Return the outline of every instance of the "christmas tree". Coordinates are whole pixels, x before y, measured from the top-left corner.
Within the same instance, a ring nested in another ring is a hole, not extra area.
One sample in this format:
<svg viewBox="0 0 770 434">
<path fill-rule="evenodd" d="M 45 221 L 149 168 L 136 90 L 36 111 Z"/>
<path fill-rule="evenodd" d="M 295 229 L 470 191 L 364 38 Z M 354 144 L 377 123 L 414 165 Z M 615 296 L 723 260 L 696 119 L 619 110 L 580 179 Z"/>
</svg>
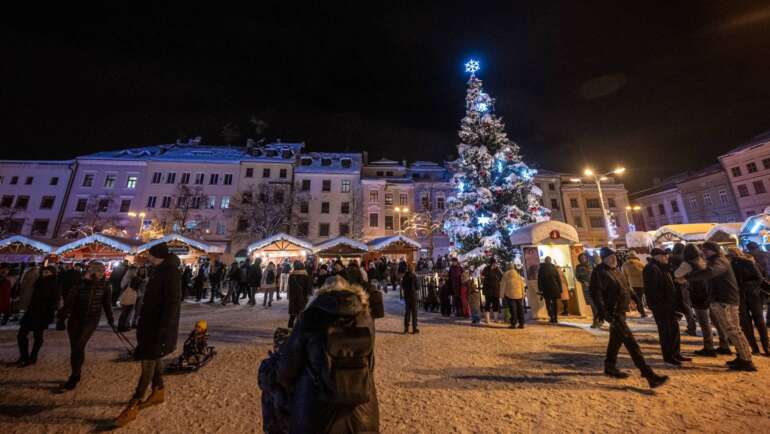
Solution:
<svg viewBox="0 0 770 434">
<path fill-rule="evenodd" d="M 513 256 L 513 247 L 510 241 L 511 232 L 528 223 L 549 219 L 550 211 L 540 205 L 541 190 L 532 182 L 536 171 L 530 168 L 523 162 L 517 145 L 508 138 L 502 119 L 494 113 L 494 99 L 483 91 L 482 82 L 475 74 L 479 67 L 478 62 L 472 60 L 466 64 L 466 71 L 470 73 L 466 98 L 466 116 L 462 119 L 459 133 L 458 158 L 453 164 L 454 176 L 452 181 L 456 189 L 456 196 L 448 202 L 449 209 L 444 228 L 459 253 L 466 253 L 479 248 L 503 261 L 510 261 Z"/>
</svg>

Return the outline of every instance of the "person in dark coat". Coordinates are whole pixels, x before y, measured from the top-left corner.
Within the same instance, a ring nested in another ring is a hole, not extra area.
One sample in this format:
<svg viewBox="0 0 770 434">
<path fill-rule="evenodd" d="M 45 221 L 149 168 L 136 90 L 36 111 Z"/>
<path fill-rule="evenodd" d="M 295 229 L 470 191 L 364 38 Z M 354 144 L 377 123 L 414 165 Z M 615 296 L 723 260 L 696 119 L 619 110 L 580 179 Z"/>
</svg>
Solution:
<svg viewBox="0 0 770 434">
<path fill-rule="evenodd" d="M 20 327 L 17 337 L 20 355 L 18 365 L 22 367 L 35 364 L 40 350 L 43 344 L 43 333 L 54 319 L 60 296 L 60 286 L 55 273 L 56 269 L 52 266 L 48 266 L 42 269 L 41 277 L 35 282 L 29 305 L 20 322 Z M 29 353 L 28 333 L 32 332 L 34 337 L 32 352 Z"/>
<path fill-rule="evenodd" d="M 413 334 L 418 334 L 419 330 L 417 327 L 417 310 L 419 289 L 418 286 L 418 280 L 414 270 L 415 268 L 414 264 L 409 264 L 406 271 L 402 277 L 401 284 L 403 291 L 405 305 L 404 324 L 404 334 L 407 334 L 409 330 L 409 324 L 411 320 Z"/>
<path fill-rule="evenodd" d="M 683 314 L 687 322 L 687 326 L 686 333 L 691 336 L 697 336 L 697 322 L 693 311 L 691 299 L 689 292 L 690 285 L 682 284 L 675 281 L 675 285 L 678 292 L 676 303 L 675 310 Z M 676 243 L 669 256 L 669 266 L 671 270 L 676 270 L 684 261 L 683 255 L 686 246 L 682 243 Z"/>
<path fill-rule="evenodd" d="M 455 316 L 465 316 L 462 305 L 461 293 L 462 291 L 462 276 L 464 271 L 457 258 L 453 257 L 451 260 L 451 264 L 448 271 L 448 280 L 452 297 Z"/>
<path fill-rule="evenodd" d="M 547 311 L 549 315 L 549 322 L 554 324 L 558 322 L 558 301 L 560 300 L 562 291 L 562 283 L 560 274 L 557 268 L 552 262 L 551 256 L 546 256 L 543 262 L 538 269 L 537 278 L 539 291 L 545 300 Z"/>
<path fill-rule="evenodd" d="M 749 242 L 746 246 L 749 255 L 753 257 L 764 279 L 770 278 L 770 252 L 763 251 L 756 242 Z M 765 320 L 766 324 L 770 324 L 770 299 L 767 299 L 767 311 Z"/>
<path fill-rule="evenodd" d="M 358 285 L 364 287 L 364 278 L 360 268 L 356 260 L 350 260 L 347 266 L 343 275 L 346 279 L 350 285 Z"/>
<path fill-rule="evenodd" d="M 494 257 L 490 259 L 488 266 L 485 267 L 481 274 L 482 286 L 482 291 L 485 298 L 484 309 L 486 321 L 489 324 L 489 316 L 491 312 L 500 313 L 500 282 L 502 278 L 502 273 Z"/>
<path fill-rule="evenodd" d="M 753 354 L 759 354 L 759 349 L 754 331 L 755 326 L 759 334 L 761 344 L 765 355 L 770 355 L 767 327 L 763 315 L 763 302 L 760 290 L 763 278 L 759 265 L 751 255 L 742 253 L 737 247 L 729 247 L 728 253 L 740 290 L 741 304 L 739 310 L 741 328 L 751 347 Z"/>
<path fill-rule="evenodd" d="M 610 322 L 609 338 L 606 355 L 604 373 L 608 376 L 615 378 L 627 378 L 628 374 L 619 370 L 617 366 L 617 358 L 620 347 L 624 345 L 629 353 L 635 365 L 646 379 L 652 389 L 663 384 L 668 380 L 668 376 L 658 376 L 646 362 L 640 348 L 627 324 L 625 315 L 628 310 L 631 298 L 628 280 L 618 267 L 618 262 L 614 250 L 604 246 L 600 251 L 602 262 L 594 268 L 591 276 L 590 287 L 594 301 L 604 317 Z"/>
<path fill-rule="evenodd" d="M 256 303 L 255 299 L 256 295 L 261 288 L 262 274 L 261 263 L 261 259 L 258 258 L 250 265 L 248 273 L 249 297 L 249 305 L 254 306 Z"/>
<path fill-rule="evenodd" d="M 289 315 L 288 328 L 293 328 L 296 319 L 302 312 L 307 304 L 308 300 L 312 294 L 312 282 L 310 277 L 305 270 L 305 265 L 300 261 L 295 261 L 293 270 L 289 273 L 288 284 L 288 289 L 287 293 L 289 305 L 288 309 Z"/>
<path fill-rule="evenodd" d="M 668 263 L 668 254 L 660 248 L 654 248 L 651 252 L 651 259 L 643 269 L 642 276 L 644 291 L 648 305 L 652 311 L 658 329 L 660 344 L 664 362 L 678 366 L 684 361 L 692 360 L 681 355 L 681 340 L 679 326 L 675 311 L 677 292 Z"/>
<path fill-rule="evenodd" d="M 9 319 L 11 312 L 11 305 L 12 287 L 11 282 L 8 277 L 10 270 L 8 266 L 3 264 L 4 265 L 0 265 L 0 325 L 6 325 Z"/>
<path fill-rule="evenodd" d="M 118 265 L 113 269 L 109 277 L 109 282 L 111 287 L 112 301 L 112 305 L 115 306 L 122 291 L 121 284 L 123 277 L 128 270 L 129 266 L 128 262 L 125 260 Z"/>
<path fill-rule="evenodd" d="M 149 258 L 154 269 L 146 286 L 141 315 L 136 331 L 137 345 L 134 351 L 134 359 L 141 361 L 141 374 L 134 394 L 123 411 L 115 421 L 116 425 L 123 426 L 135 419 L 140 409 L 164 402 L 165 392 L 162 376 L 162 358 L 176 350 L 181 304 L 180 294 L 181 288 L 180 281 L 179 258 L 170 252 L 166 243 L 160 243 L 149 249 Z M 142 401 L 149 383 L 152 383 L 152 392 L 146 400 Z"/>
<path fill-rule="evenodd" d="M 111 302 L 111 292 L 107 282 L 104 277 L 105 271 L 104 265 L 98 262 L 92 262 L 88 265 L 85 277 L 74 287 L 70 290 L 63 307 L 59 312 L 59 316 L 62 321 L 68 320 L 66 326 L 70 343 L 70 353 L 71 374 L 67 382 L 62 385 L 62 390 L 73 390 L 80 381 L 82 368 L 85 358 L 85 348 L 92 335 L 98 326 L 103 310 L 110 326 L 114 328 L 114 319 Z"/>
<path fill-rule="evenodd" d="M 182 273 L 182 292 L 181 297 L 184 298 L 189 296 L 192 289 L 192 269 L 190 265 L 186 265 Z"/>
<path fill-rule="evenodd" d="M 289 434 L 318 433 L 338 433 L 379 432 L 379 409 L 374 378 L 374 324 L 369 313 L 367 294 L 361 287 L 349 285 L 345 280 L 338 277 L 329 279 L 306 308 L 281 351 L 277 368 L 278 380 L 289 390 L 293 390 L 290 406 Z M 356 340 L 342 343 L 349 349 L 370 348 L 363 367 L 362 378 L 356 378 L 356 383 L 369 393 L 355 404 L 334 402 L 330 397 L 330 384 L 336 384 L 330 372 L 327 342 L 332 333 L 345 336 L 354 335 Z"/>
</svg>

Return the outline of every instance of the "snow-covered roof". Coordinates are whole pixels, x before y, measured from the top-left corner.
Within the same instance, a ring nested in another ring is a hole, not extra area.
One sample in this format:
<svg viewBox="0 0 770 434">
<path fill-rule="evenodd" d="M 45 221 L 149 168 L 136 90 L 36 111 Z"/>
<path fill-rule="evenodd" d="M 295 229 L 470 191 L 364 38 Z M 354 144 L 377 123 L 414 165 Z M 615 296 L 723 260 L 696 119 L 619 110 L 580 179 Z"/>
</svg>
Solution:
<svg viewBox="0 0 770 434">
<path fill-rule="evenodd" d="M 626 244 L 628 248 L 651 248 L 654 244 L 654 238 L 650 232 L 642 231 L 632 231 L 626 233 L 625 236 Z"/>
<path fill-rule="evenodd" d="M 709 240 L 718 234 L 721 233 L 727 234 L 729 236 L 733 236 L 737 237 L 744 223 L 736 222 L 730 223 L 723 223 L 717 224 L 708 231 L 705 236 L 705 240 Z"/>
<path fill-rule="evenodd" d="M 199 161 L 222 162 L 259 161 L 280 161 L 293 162 L 296 155 L 305 145 L 301 143 L 273 143 L 249 148 L 238 146 L 215 146 L 194 144 L 188 143 L 167 144 L 109 151 L 103 151 L 79 157 L 77 159 L 94 160 L 134 160 L 157 161 L 183 161 L 192 162 Z"/>
<path fill-rule="evenodd" d="M 478 247 L 466 253 L 465 253 L 457 255 L 457 259 L 462 263 L 463 263 L 470 259 L 481 256 L 484 256 L 485 252 L 484 248 L 482 247 Z"/>
<path fill-rule="evenodd" d="M 739 234 L 742 236 L 753 235 L 757 234 L 761 230 L 766 230 L 770 228 L 770 213 L 767 212 L 770 211 L 770 207 L 763 212 L 765 213 L 754 215 L 746 219 L 739 230 Z"/>
<path fill-rule="evenodd" d="M 221 247 L 207 244 L 198 240 L 192 239 L 176 233 L 172 233 L 157 239 L 150 241 L 139 246 L 135 250 L 136 253 L 140 253 L 148 250 L 154 246 L 165 242 L 178 241 L 193 247 L 206 253 L 223 253 L 224 249 Z"/>
<path fill-rule="evenodd" d="M 300 155 L 298 164 L 295 169 L 295 173 L 356 173 L 360 172 L 362 161 L 362 155 L 359 153 L 325 153 L 304 153 Z"/>
<path fill-rule="evenodd" d="M 370 240 L 367 244 L 370 250 L 381 250 L 387 247 L 392 244 L 400 241 L 410 245 L 418 249 L 419 249 L 423 246 L 417 241 L 402 235 L 394 235 L 396 236 L 381 237 Z"/>
<path fill-rule="evenodd" d="M 653 236 L 655 242 L 666 241 L 666 238 L 670 238 L 675 237 L 682 240 L 691 242 L 704 241 L 706 235 L 717 223 L 694 223 L 692 224 L 675 224 L 663 226 L 656 230 Z"/>
<path fill-rule="evenodd" d="M 41 241 L 36 240 L 22 235 L 13 235 L 11 236 L 0 240 L 0 248 L 3 248 L 12 244 L 17 243 L 30 246 L 44 253 L 48 254 L 52 252 L 54 247 Z"/>
<path fill-rule="evenodd" d="M 770 129 L 753 137 L 747 142 L 738 146 L 723 154 L 718 157 L 722 157 L 752 148 L 756 146 L 760 146 L 770 141 Z"/>
<path fill-rule="evenodd" d="M 253 251 L 261 249 L 278 242 L 283 241 L 293 244 L 309 251 L 313 251 L 313 245 L 306 241 L 284 233 L 279 233 L 277 234 L 259 241 L 257 241 L 249 245 L 247 250 L 250 255 Z"/>
<path fill-rule="evenodd" d="M 346 237 L 341 236 L 318 244 L 313 247 L 313 251 L 316 253 L 325 250 L 341 245 L 346 245 L 358 250 L 365 252 L 369 250 L 368 246 L 362 242 L 356 241 Z"/>
<path fill-rule="evenodd" d="M 55 252 L 58 256 L 72 250 L 76 249 L 95 242 L 101 243 L 128 254 L 133 253 L 135 248 L 140 243 L 137 241 L 123 238 L 113 237 L 101 234 L 96 234 L 84 237 L 58 247 Z"/>
<path fill-rule="evenodd" d="M 571 225 L 555 220 L 548 220 L 529 224 L 521 227 L 509 236 L 513 245 L 528 245 L 551 244 L 565 241 L 576 244 L 580 241 L 576 229 Z M 558 234 L 558 239 L 551 238 L 551 235 L 555 230 Z"/>
<path fill-rule="evenodd" d="M 368 166 L 401 166 L 400 162 L 383 158 L 378 160 L 367 163 Z"/>
</svg>

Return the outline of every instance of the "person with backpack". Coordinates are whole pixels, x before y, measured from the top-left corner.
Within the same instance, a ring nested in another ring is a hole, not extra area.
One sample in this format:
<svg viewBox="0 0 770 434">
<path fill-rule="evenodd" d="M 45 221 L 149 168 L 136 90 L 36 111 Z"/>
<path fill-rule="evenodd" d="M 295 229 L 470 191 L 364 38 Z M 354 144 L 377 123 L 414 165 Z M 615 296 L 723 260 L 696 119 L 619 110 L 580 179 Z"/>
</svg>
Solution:
<svg viewBox="0 0 770 434">
<path fill-rule="evenodd" d="M 411 262 L 401 280 L 401 286 L 403 291 L 405 304 L 404 323 L 404 334 L 409 333 L 409 324 L 411 320 L 413 334 L 418 334 L 419 330 L 417 327 L 417 307 L 419 295 L 418 280 L 415 271 L 415 265 Z"/>
<path fill-rule="evenodd" d="M 292 328 L 298 315 L 303 311 L 312 293 L 312 284 L 311 279 L 305 270 L 304 264 L 300 261 L 294 261 L 294 270 L 289 273 L 287 297 L 289 302 L 289 312 L 288 329 Z"/>
<path fill-rule="evenodd" d="M 273 261 L 269 262 L 263 275 L 263 281 L 262 285 L 264 289 L 263 300 L 263 307 L 272 307 L 273 295 L 277 288 L 277 276 L 276 267 Z"/>
<path fill-rule="evenodd" d="M 289 406 L 288 432 L 293 434 L 318 433 L 379 432 L 379 408 L 374 378 L 375 350 L 374 325 L 369 311 L 367 294 L 360 286 L 350 285 L 345 279 L 337 277 L 328 281 L 306 308 L 285 344 L 281 348 L 276 370 L 279 382 L 288 390 L 293 390 Z"/>
</svg>

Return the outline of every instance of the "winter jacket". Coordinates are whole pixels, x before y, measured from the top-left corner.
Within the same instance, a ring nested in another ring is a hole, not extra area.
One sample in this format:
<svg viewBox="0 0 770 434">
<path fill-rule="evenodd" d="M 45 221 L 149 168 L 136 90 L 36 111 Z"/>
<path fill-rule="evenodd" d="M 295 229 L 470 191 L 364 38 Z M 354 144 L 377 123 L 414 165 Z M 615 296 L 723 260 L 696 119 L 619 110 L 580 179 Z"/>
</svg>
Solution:
<svg viewBox="0 0 770 434">
<path fill-rule="evenodd" d="M 460 265 L 452 265 L 449 269 L 449 281 L 450 289 L 453 295 L 458 296 L 460 295 L 460 291 L 462 279 L 463 269 Z"/>
<path fill-rule="evenodd" d="M 12 286 L 10 280 L 4 277 L 0 277 L 0 314 L 9 314 L 11 310 L 11 300 Z"/>
<path fill-rule="evenodd" d="M 563 301 L 567 301 L 570 299 L 569 286 L 565 273 L 563 269 L 558 269 L 562 290 L 559 298 Z"/>
<path fill-rule="evenodd" d="M 417 277 L 412 271 L 407 271 L 402 278 L 401 285 L 403 292 L 404 300 L 406 304 L 411 306 L 416 305 L 419 297 L 419 290 Z"/>
<path fill-rule="evenodd" d="M 643 271 L 646 267 L 638 257 L 632 256 L 622 265 L 622 270 L 632 288 L 640 288 L 644 287 Z"/>
<path fill-rule="evenodd" d="M 770 277 L 770 252 L 766 252 L 758 248 L 748 252 L 753 257 L 761 272 L 764 277 Z"/>
<path fill-rule="evenodd" d="M 700 281 L 696 281 L 686 282 L 692 305 L 696 309 L 708 309 L 712 299 L 708 281 Z M 679 267 L 674 272 L 674 278 L 685 278 L 692 270 L 696 268 L 694 261 L 683 261 Z M 678 286 L 675 280 L 675 286 Z"/>
<path fill-rule="evenodd" d="M 594 268 L 591 276 L 590 287 L 591 296 L 599 311 L 602 313 L 604 318 L 610 319 L 616 316 L 622 316 L 627 312 L 630 302 L 630 290 L 626 277 L 619 269 L 610 267 L 603 263 L 601 263 Z"/>
<path fill-rule="evenodd" d="M 61 319 L 69 318 L 71 322 L 81 323 L 81 324 L 93 322 L 98 323 L 101 317 L 101 312 L 104 311 L 109 323 L 114 323 L 114 318 L 111 306 L 111 291 L 106 280 L 102 279 L 98 280 L 94 280 L 89 278 L 84 278 L 74 287 L 70 291 L 62 309 L 60 310 L 59 315 Z"/>
<path fill-rule="evenodd" d="M 156 267 L 152 273 L 146 287 L 142 306 L 137 328 L 137 346 L 133 357 L 138 360 L 150 360 L 160 358 L 176 350 L 181 303 L 181 282 L 179 268 L 180 259 L 172 254 Z"/>
<path fill-rule="evenodd" d="M 342 274 L 346 279 L 350 285 L 355 285 L 364 286 L 364 280 L 363 275 L 359 267 L 355 266 L 348 266 Z"/>
<path fill-rule="evenodd" d="M 267 267 L 263 274 L 263 279 L 262 286 L 266 288 L 273 288 L 277 286 L 278 280 L 278 275 L 276 267 Z"/>
<path fill-rule="evenodd" d="M 55 314 L 61 294 L 59 282 L 55 276 L 49 276 L 38 279 L 34 286 L 27 309 L 24 314 L 20 322 L 21 326 L 32 330 L 48 328 L 48 325 L 54 321 Z"/>
<path fill-rule="evenodd" d="M 290 272 L 288 280 L 288 296 L 289 306 L 288 310 L 290 315 L 296 315 L 300 313 L 304 310 L 309 298 L 312 293 L 312 282 L 305 270 L 295 270 Z"/>
<path fill-rule="evenodd" d="M 40 271 L 35 267 L 29 269 L 22 277 L 19 287 L 19 310 L 26 310 L 30 302 L 36 283 L 40 276 Z"/>
<path fill-rule="evenodd" d="M 763 279 L 763 277 L 758 265 L 754 260 L 743 258 L 732 258 L 731 263 L 740 291 L 741 298 L 758 296 Z"/>
<path fill-rule="evenodd" d="M 561 297 L 562 287 L 561 279 L 557 269 L 552 263 L 542 263 L 539 267 L 537 275 L 538 287 L 544 298 L 551 299 L 558 299 Z"/>
<path fill-rule="evenodd" d="M 481 316 L 481 294 L 476 286 L 475 281 L 469 279 L 468 284 L 468 301 L 471 311 L 471 315 L 477 318 Z"/>
<path fill-rule="evenodd" d="M 713 302 L 734 305 L 740 304 L 740 294 L 736 278 L 731 265 L 726 257 L 716 254 L 707 260 L 707 264 L 704 270 L 695 270 L 687 275 L 688 282 L 708 282 L 713 298 Z"/>
<path fill-rule="evenodd" d="M 310 303 L 301 317 L 281 350 L 277 368 L 279 382 L 293 392 L 290 405 L 290 433 L 342 433 L 379 432 L 379 409 L 374 378 L 374 351 L 369 358 L 370 398 L 368 402 L 356 406 L 335 404 L 324 401 L 320 398 L 322 392 L 318 379 L 320 375 L 328 370 L 328 358 L 326 350 L 327 329 L 332 326 L 345 328 L 350 327 L 367 328 L 374 342 L 374 323 L 369 314 L 368 299 L 363 289 L 357 286 L 353 286 L 343 289 L 333 286 L 322 288 Z"/>
<path fill-rule="evenodd" d="M 403 260 L 401 260 L 398 264 L 398 268 L 397 270 L 399 274 L 402 274 L 406 272 L 407 270 L 407 263 Z"/>
<path fill-rule="evenodd" d="M 66 269 L 59 274 L 59 280 L 62 293 L 62 297 L 66 299 L 70 289 L 74 287 L 81 279 L 80 274 L 74 269 Z"/>
<path fill-rule="evenodd" d="M 668 264 L 662 264 L 652 259 L 643 269 L 643 285 L 647 303 L 653 309 L 673 309 L 677 307 L 677 291 L 672 278 Z"/>
<path fill-rule="evenodd" d="M 239 266 L 237 262 L 233 262 L 230 267 L 228 271 L 227 276 L 228 280 L 235 282 L 239 282 L 240 280 L 240 270 Z"/>
<path fill-rule="evenodd" d="M 500 298 L 500 282 L 502 278 L 502 271 L 496 266 L 488 266 L 483 269 L 481 276 L 482 278 L 482 288 L 484 296 L 491 299 Z"/>
<path fill-rule="evenodd" d="M 514 269 L 509 269 L 503 274 L 501 282 L 501 290 L 505 298 L 518 300 L 524 298 L 524 292 L 525 282 L 522 276 Z"/>
<path fill-rule="evenodd" d="M 260 287 L 262 278 L 262 272 L 260 264 L 254 263 L 249 266 L 247 276 L 248 284 L 253 287 Z"/>
<path fill-rule="evenodd" d="M 583 289 L 588 290 L 587 285 L 588 286 L 590 282 L 590 278 L 592 271 L 592 266 L 589 264 L 578 264 L 575 269 L 575 276 L 578 281 L 586 288 Z"/>
</svg>

